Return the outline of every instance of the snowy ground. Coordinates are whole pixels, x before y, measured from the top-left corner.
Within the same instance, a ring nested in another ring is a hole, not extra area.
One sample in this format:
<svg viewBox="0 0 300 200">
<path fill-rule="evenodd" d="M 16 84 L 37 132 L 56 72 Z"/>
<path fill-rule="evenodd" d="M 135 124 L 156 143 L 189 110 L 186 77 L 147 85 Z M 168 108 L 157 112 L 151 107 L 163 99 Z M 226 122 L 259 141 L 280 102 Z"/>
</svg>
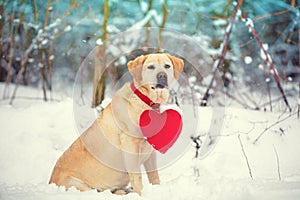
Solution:
<svg viewBox="0 0 300 200">
<path fill-rule="evenodd" d="M 46 103 L 40 100 L 17 98 L 13 106 L 8 105 L 7 101 L 0 101 L 0 121 L 1 125 L 0 154 L 0 199 L 103 199 L 217 199 L 228 199 L 232 200 L 239 199 L 300 199 L 300 144 L 300 120 L 294 115 L 278 113 L 268 113 L 260 111 L 252 111 L 234 108 L 227 108 L 220 138 L 216 146 L 210 154 L 198 160 L 193 158 L 195 153 L 193 146 L 176 162 L 171 166 L 160 171 L 162 184 L 158 186 L 149 185 L 144 176 L 144 189 L 141 197 L 134 193 L 123 196 L 114 195 L 107 191 L 100 193 L 93 191 L 81 193 L 74 190 L 65 192 L 63 188 L 58 189 L 56 186 L 47 184 L 53 167 L 57 159 L 62 153 L 78 136 L 75 129 L 72 99 L 56 95 L 57 101 Z M 41 96 L 41 91 L 25 88 L 20 88 L 18 95 L 36 97 Z M 212 112 L 212 108 L 199 108 L 200 121 L 205 125 L 205 120 Z M 253 142 L 267 127 L 271 127 L 263 135 L 254 146 Z M 249 170 L 245 156 L 246 154 L 253 178 L 250 177 Z M 0 95 L 3 90 L 3 85 L 0 85 Z M 205 133 L 205 128 L 200 128 L 200 132 Z M 276 121 L 282 121 L 275 125 Z"/>
</svg>

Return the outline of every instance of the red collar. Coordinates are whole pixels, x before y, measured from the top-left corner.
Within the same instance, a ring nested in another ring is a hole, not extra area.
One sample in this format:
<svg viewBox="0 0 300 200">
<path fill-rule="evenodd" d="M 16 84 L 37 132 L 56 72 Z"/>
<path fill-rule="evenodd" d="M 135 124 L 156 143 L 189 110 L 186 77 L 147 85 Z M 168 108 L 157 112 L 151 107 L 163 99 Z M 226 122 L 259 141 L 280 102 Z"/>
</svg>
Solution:
<svg viewBox="0 0 300 200">
<path fill-rule="evenodd" d="M 148 105 L 153 109 L 155 110 L 159 110 L 160 108 L 160 104 L 158 103 L 153 102 L 151 99 L 142 93 L 135 87 L 134 82 L 133 83 L 132 81 L 130 86 L 132 90 L 142 101 Z"/>
</svg>

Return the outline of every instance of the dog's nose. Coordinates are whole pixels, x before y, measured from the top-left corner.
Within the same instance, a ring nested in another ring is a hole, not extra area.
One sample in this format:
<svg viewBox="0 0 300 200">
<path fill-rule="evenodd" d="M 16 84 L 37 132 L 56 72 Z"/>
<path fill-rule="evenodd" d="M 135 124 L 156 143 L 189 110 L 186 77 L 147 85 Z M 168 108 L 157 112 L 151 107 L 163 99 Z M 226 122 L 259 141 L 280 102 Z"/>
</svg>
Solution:
<svg viewBox="0 0 300 200">
<path fill-rule="evenodd" d="M 157 75 L 157 79 L 159 80 L 160 79 L 167 79 L 167 74 L 164 72 L 159 72 Z"/>
<path fill-rule="evenodd" d="M 164 87 L 168 86 L 167 74 L 164 72 L 159 72 L 157 75 L 157 83 L 156 87 L 159 88 L 166 88 Z"/>
</svg>

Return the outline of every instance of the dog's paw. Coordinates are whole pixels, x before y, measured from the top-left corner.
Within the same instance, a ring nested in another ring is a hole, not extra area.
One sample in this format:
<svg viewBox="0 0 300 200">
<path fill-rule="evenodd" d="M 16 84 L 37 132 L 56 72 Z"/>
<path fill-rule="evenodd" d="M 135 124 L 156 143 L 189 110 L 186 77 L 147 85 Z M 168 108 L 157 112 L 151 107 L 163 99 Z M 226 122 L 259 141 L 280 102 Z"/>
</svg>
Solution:
<svg viewBox="0 0 300 200">
<path fill-rule="evenodd" d="M 113 194 L 120 195 L 125 195 L 129 193 L 134 192 L 132 187 L 128 187 L 130 188 L 123 188 L 115 189 L 111 191 Z"/>
</svg>

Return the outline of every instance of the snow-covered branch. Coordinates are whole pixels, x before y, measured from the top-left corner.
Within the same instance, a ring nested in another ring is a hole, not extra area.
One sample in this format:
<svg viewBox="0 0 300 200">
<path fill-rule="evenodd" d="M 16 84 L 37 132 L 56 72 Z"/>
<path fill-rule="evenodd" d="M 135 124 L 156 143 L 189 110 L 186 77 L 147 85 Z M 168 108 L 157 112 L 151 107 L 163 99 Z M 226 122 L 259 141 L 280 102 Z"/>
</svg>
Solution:
<svg viewBox="0 0 300 200">
<path fill-rule="evenodd" d="M 46 13 L 43 22 L 43 26 L 41 27 L 37 24 L 35 24 L 18 19 L 11 18 L 12 24 L 14 26 L 18 26 L 22 25 L 33 30 L 35 35 L 31 41 L 25 46 L 19 42 L 21 44 L 14 44 L 14 38 L 20 37 L 17 32 L 12 34 L 11 38 L 13 38 L 11 45 L 10 51 L 14 55 L 15 45 L 22 45 L 25 49 L 19 52 L 21 58 L 19 58 L 20 62 L 20 66 L 17 72 L 16 78 L 15 82 L 16 84 L 14 89 L 10 100 L 10 104 L 12 104 L 15 98 L 18 87 L 24 75 L 28 62 L 31 63 L 35 62 L 39 69 L 41 74 L 44 95 L 44 99 L 47 100 L 46 93 L 46 85 L 45 83 L 47 78 L 45 67 L 47 62 L 47 71 L 49 74 L 47 85 L 51 91 L 52 85 L 52 61 L 54 57 L 53 52 L 53 47 L 55 39 L 65 33 L 70 31 L 73 28 L 69 25 L 63 27 L 59 27 L 63 24 L 61 22 L 71 11 L 73 9 L 82 3 L 82 1 L 74 1 L 66 11 L 62 15 L 52 22 L 49 22 L 49 13 L 53 11 L 53 5 L 58 2 L 55 2 L 48 1 L 46 9 Z M 30 58 L 34 51 L 38 52 L 36 58 Z M 8 84 L 7 84 L 4 90 L 4 98 L 7 93 L 8 89 Z M 7 83 L 11 82 L 10 80 L 11 76 L 8 72 L 7 79 Z M 11 54 L 10 59 L 12 60 L 13 56 Z M 61 28 L 63 30 L 59 33 L 58 33 Z M 16 27 L 14 30 L 18 30 Z"/>
</svg>

